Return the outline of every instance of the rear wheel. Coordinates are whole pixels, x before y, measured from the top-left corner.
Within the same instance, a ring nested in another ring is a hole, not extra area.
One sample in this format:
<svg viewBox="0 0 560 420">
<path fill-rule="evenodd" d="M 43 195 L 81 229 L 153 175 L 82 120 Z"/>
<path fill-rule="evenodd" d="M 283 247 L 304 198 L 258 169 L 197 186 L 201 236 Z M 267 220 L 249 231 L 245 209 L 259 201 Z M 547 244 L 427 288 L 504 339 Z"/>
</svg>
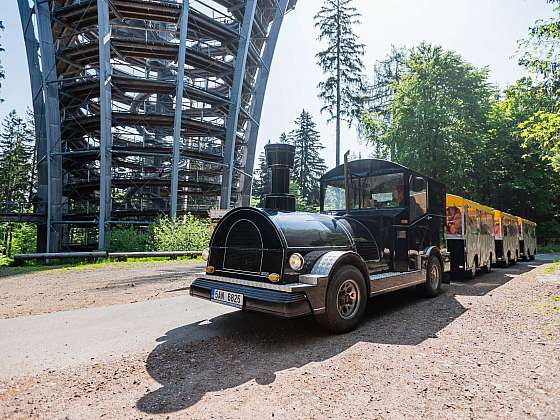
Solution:
<svg viewBox="0 0 560 420">
<path fill-rule="evenodd" d="M 366 310 L 367 298 L 367 291 L 365 282 L 362 273 L 354 266 L 347 265 L 339 268 L 332 277 L 329 283 L 326 296 L 326 309 L 325 313 L 318 316 L 317 320 L 322 327 L 334 333 L 338 334 L 348 332 L 356 328 L 362 319 Z"/>
<path fill-rule="evenodd" d="M 441 287 L 443 278 L 443 272 L 441 264 L 439 259 L 434 256 L 430 256 L 427 265 L 426 282 L 418 286 L 419 292 L 425 297 L 434 297 L 438 296 L 441 291 Z"/>
</svg>

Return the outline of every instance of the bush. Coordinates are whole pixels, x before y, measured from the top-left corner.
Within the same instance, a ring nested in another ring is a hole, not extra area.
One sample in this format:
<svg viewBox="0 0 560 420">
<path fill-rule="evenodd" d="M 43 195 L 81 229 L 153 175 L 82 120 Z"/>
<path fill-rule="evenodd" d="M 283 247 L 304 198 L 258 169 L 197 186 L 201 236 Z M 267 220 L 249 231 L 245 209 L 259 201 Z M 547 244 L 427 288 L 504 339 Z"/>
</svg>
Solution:
<svg viewBox="0 0 560 420">
<path fill-rule="evenodd" d="M 109 248 L 110 252 L 141 252 L 149 250 L 149 237 L 147 233 L 130 226 L 122 226 L 120 227 L 116 227 L 112 229 Z"/>
<path fill-rule="evenodd" d="M 177 219 L 174 223 L 167 217 L 159 219 L 151 228 L 151 246 L 153 251 L 165 252 L 168 251 L 200 251 L 207 247 L 209 243 L 211 234 L 209 221 L 197 218 L 189 214 L 189 215 Z"/>
<path fill-rule="evenodd" d="M 34 225 L 26 223 L 22 223 L 20 224 L 16 224 L 12 234 L 12 254 L 22 254 L 35 253 L 37 249 L 36 242 L 37 244 L 37 229 Z"/>
</svg>

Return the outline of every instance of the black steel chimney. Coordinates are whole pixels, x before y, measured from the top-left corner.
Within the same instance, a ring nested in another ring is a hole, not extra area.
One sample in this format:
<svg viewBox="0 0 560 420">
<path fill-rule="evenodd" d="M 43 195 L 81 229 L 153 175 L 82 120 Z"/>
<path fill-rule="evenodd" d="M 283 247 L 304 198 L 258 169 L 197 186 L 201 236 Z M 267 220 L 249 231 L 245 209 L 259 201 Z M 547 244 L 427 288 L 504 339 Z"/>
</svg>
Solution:
<svg viewBox="0 0 560 420">
<path fill-rule="evenodd" d="M 296 208 L 296 203 L 295 196 L 289 193 L 290 177 L 290 172 L 293 168 L 295 155 L 295 147 L 288 144 L 268 144 L 265 149 L 267 164 L 271 171 L 272 184 L 271 193 L 266 196 L 265 203 L 265 208 L 274 210 L 294 212 Z"/>
</svg>

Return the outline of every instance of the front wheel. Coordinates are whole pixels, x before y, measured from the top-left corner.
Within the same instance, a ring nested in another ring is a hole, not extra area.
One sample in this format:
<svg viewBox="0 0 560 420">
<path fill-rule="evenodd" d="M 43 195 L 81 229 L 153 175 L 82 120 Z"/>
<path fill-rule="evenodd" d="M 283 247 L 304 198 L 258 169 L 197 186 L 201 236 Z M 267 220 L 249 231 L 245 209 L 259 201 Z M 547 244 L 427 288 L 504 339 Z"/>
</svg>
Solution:
<svg viewBox="0 0 560 420">
<path fill-rule="evenodd" d="M 326 299 L 326 309 L 325 313 L 318 316 L 317 320 L 322 327 L 334 333 L 341 334 L 355 329 L 362 320 L 365 313 L 367 302 L 367 290 L 363 275 L 360 270 L 353 266 L 347 265 L 339 268 L 332 277 L 327 290 Z"/>
<path fill-rule="evenodd" d="M 443 275 L 442 267 L 439 259 L 434 256 L 430 256 L 427 265 L 426 282 L 418 286 L 419 292 L 425 297 L 434 297 L 438 296 L 441 291 Z"/>
</svg>

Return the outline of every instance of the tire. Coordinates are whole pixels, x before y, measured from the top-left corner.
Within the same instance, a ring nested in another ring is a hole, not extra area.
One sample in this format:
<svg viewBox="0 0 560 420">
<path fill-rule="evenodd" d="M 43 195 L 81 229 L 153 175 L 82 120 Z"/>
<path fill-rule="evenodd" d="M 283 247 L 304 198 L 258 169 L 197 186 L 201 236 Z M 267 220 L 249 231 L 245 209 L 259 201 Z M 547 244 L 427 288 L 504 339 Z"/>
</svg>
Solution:
<svg viewBox="0 0 560 420">
<path fill-rule="evenodd" d="M 341 267 L 335 272 L 330 281 L 327 289 L 326 298 L 326 313 L 317 316 L 317 320 L 321 327 L 333 333 L 340 334 L 354 330 L 362 320 L 365 313 L 368 298 L 366 284 L 360 270 L 350 265 L 346 265 Z M 345 304 L 341 301 L 345 298 Z"/>
<path fill-rule="evenodd" d="M 487 262 L 485 266 L 483 267 L 483 271 L 486 273 L 490 273 L 492 270 L 492 265 L 491 256 L 490 258 Z"/>
<path fill-rule="evenodd" d="M 431 256 L 428 261 L 426 272 L 426 282 L 417 286 L 418 290 L 423 297 L 432 298 L 438 296 L 441 291 L 443 276 L 443 271 L 440 260 L 436 256 Z"/>
<path fill-rule="evenodd" d="M 477 260 L 475 259 L 474 263 L 471 269 L 469 270 L 465 270 L 464 275 L 467 280 L 471 280 L 475 279 L 477 271 Z"/>
</svg>

